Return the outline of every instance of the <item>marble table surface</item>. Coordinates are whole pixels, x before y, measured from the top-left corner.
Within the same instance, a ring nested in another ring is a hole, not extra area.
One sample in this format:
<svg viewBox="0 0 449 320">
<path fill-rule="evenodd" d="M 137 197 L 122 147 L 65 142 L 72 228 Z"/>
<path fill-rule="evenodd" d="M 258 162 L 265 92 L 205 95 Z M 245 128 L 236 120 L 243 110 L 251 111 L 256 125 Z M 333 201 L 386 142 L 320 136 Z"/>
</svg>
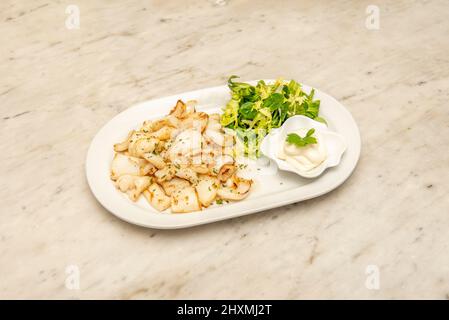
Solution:
<svg viewBox="0 0 449 320">
<path fill-rule="evenodd" d="M 75 299 L 107 298 L 118 299 L 164 298 L 284 298 L 288 299 L 389 298 L 449 298 L 449 175 L 449 21 L 449 1 L 333 1 L 282 1 L 204 0 L 188 1 L 71 1 L 75 9 L 65 1 L 51 0 L 19 1 L 0 1 L 0 93 L 1 149 L 0 298 Z M 341 188 L 319 198 L 223 222 L 183 230 L 159 231 L 130 225 L 109 214 L 92 196 L 83 171 L 86 152 L 92 137 L 111 117 L 140 101 L 226 83 L 227 76 L 238 73 L 245 80 L 282 76 L 310 84 L 336 97 L 351 111 L 359 126 L 362 138 L 362 155 L 354 173 Z M 79 26 L 75 17 L 79 8 Z"/>
</svg>

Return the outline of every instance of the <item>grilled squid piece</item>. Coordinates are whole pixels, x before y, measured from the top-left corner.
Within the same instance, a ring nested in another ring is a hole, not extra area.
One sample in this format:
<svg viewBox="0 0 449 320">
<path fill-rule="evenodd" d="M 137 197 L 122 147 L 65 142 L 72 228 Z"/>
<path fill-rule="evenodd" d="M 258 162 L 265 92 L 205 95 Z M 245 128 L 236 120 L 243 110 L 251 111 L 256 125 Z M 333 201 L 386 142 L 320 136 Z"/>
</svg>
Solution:
<svg viewBox="0 0 449 320">
<path fill-rule="evenodd" d="M 137 201 L 141 193 L 149 186 L 151 182 L 151 178 L 147 176 L 143 176 L 123 175 L 118 178 L 116 182 L 116 186 L 119 190 L 128 194 L 129 198 L 133 201 Z"/>
<path fill-rule="evenodd" d="M 220 146 L 224 146 L 225 144 L 225 134 L 221 132 L 209 130 L 206 129 L 205 134 L 206 139 L 207 139 Z"/>
<path fill-rule="evenodd" d="M 135 146 L 137 142 L 141 139 L 145 139 L 149 138 L 149 136 L 146 132 L 142 131 L 135 131 L 133 130 L 131 135 L 129 139 L 128 150 L 131 155 L 135 155 Z"/>
<path fill-rule="evenodd" d="M 192 186 L 175 191 L 171 196 L 171 208 L 173 213 L 184 213 L 201 210 L 201 206 L 195 189 Z"/>
<path fill-rule="evenodd" d="M 173 128 L 168 126 L 165 126 L 156 131 L 151 133 L 150 136 L 159 140 L 164 141 L 168 140 L 171 138 L 171 134 L 174 129 Z"/>
<path fill-rule="evenodd" d="M 158 139 L 144 137 L 146 138 L 141 138 L 136 141 L 129 147 L 129 151 L 131 155 L 138 157 L 142 157 L 145 153 L 150 153 L 154 151 L 159 141 Z"/>
<path fill-rule="evenodd" d="M 133 175 L 138 176 L 142 174 L 143 169 L 147 164 L 146 160 L 138 158 L 125 155 L 121 153 L 116 153 L 112 162 L 111 167 L 111 180 L 117 180 L 120 176 L 125 175 Z"/>
<path fill-rule="evenodd" d="M 203 149 L 203 150 L 200 154 L 196 155 L 192 158 L 192 161 L 193 165 L 206 166 L 208 167 L 209 171 L 213 168 L 216 164 L 217 153 L 212 149 Z"/>
<path fill-rule="evenodd" d="M 216 131 L 220 131 L 222 128 L 221 124 L 220 123 L 220 116 L 218 113 L 214 113 L 209 115 L 209 121 L 207 127 L 207 129 Z"/>
<path fill-rule="evenodd" d="M 143 153 L 143 158 L 153 165 L 155 167 L 158 169 L 163 169 L 166 165 L 166 164 L 162 156 L 154 154 L 155 153 L 145 153 L 144 155 Z"/>
<path fill-rule="evenodd" d="M 180 124 L 180 120 L 176 117 L 172 115 L 168 115 L 165 119 L 166 119 L 168 125 L 174 128 L 178 128 Z"/>
<path fill-rule="evenodd" d="M 220 135 L 216 135 L 212 134 L 213 135 L 208 137 L 211 138 L 214 143 L 225 148 L 230 148 L 234 146 L 235 145 L 235 141 L 234 136 L 226 133 L 221 134 L 220 132 Z"/>
<path fill-rule="evenodd" d="M 193 154 L 195 154 L 201 151 L 202 144 L 203 140 L 200 132 L 196 130 L 192 129 L 185 130 L 176 137 L 170 146 L 168 150 L 168 155 L 172 163 L 179 163 L 181 158 L 189 157 Z"/>
<path fill-rule="evenodd" d="M 188 167 L 180 167 L 176 169 L 176 171 L 175 175 L 180 178 L 190 181 L 192 184 L 196 184 L 198 181 L 198 175 L 192 168 Z"/>
<path fill-rule="evenodd" d="M 148 189 L 143 192 L 144 196 L 150 204 L 152 206 L 157 210 L 159 211 L 163 211 L 169 208 L 171 204 L 171 199 L 164 192 L 164 191 L 161 186 L 156 183 L 152 183 L 148 188 Z"/>
<path fill-rule="evenodd" d="M 205 138 L 210 141 L 219 146 L 226 147 L 232 146 L 234 143 L 234 138 L 231 134 L 226 134 L 222 129 L 222 127 L 219 121 L 219 116 L 216 114 L 212 114 L 214 115 L 209 116 L 209 120 L 206 128 L 204 132 Z"/>
<path fill-rule="evenodd" d="M 186 106 L 186 109 L 188 113 L 195 113 L 196 111 L 196 105 L 197 107 L 198 101 L 196 100 L 189 100 L 185 102 Z"/>
<path fill-rule="evenodd" d="M 217 190 L 217 194 L 221 199 L 228 200 L 232 200 L 234 201 L 241 200 L 247 197 L 249 193 L 252 184 L 252 180 L 243 179 L 234 175 L 233 177 L 227 180 L 224 186 L 223 185 Z"/>
<path fill-rule="evenodd" d="M 217 176 L 220 181 L 223 182 L 227 181 L 227 180 L 235 174 L 237 170 L 237 166 L 234 164 L 227 163 L 229 164 L 225 164 L 221 167 Z"/>
<path fill-rule="evenodd" d="M 209 168 L 207 164 L 193 164 L 190 166 L 192 170 L 199 174 L 205 174 L 209 173 Z"/>
<path fill-rule="evenodd" d="M 187 112 L 186 104 L 183 101 L 179 100 L 178 100 L 174 108 L 170 111 L 170 115 L 172 115 L 177 118 L 180 119 L 184 118 L 186 116 Z"/>
<path fill-rule="evenodd" d="M 161 183 L 162 186 L 165 192 L 168 196 L 171 196 L 175 191 L 180 190 L 184 188 L 190 187 L 190 183 L 186 180 L 176 177 L 168 181 L 165 181 Z"/>
<path fill-rule="evenodd" d="M 190 113 L 185 119 L 183 119 L 179 127 L 182 129 L 190 129 L 192 128 L 197 130 L 201 132 L 201 133 L 205 130 L 208 123 L 208 119 L 209 117 L 207 113 L 201 112 Z"/>
<path fill-rule="evenodd" d="M 135 131 L 133 129 L 128 135 L 125 141 L 118 143 L 114 145 L 114 151 L 118 152 L 122 152 L 128 150 L 129 143 L 131 138 L 133 135 Z"/>
<path fill-rule="evenodd" d="M 139 173 L 141 173 L 138 175 L 143 176 L 148 175 L 152 175 L 158 170 L 155 166 L 150 163 L 146 163 L 146 164 L 140 167 Z"/>
<path fill-rule="evenodd" d="M 179 120 L 174 117 L 170 116 L 165 117 L 165 118 L 153 121 L 148 121 L 150 120 L 144 121 L 141 131 L 142 129 L 142 131 L 151 132 L 149 133 L 155 132 L 161 129 L 166 126 L 175 128 L 179 125 Z"/>
<path fill-rule="evenodd" d="M 165 181 L 170 181 L 174 177 L 176 173 L 176 169 L 173 165 L 169 164 L 164 167 L 164 168 L 159 170 L 154 173 L 154 176 L 159 184 Z"/>
<path fill-rule="evenodd" d="M 220 155 L 222 156 L 218 156 L 214 159 L 214 163 L 212 168 L 211 169 L 211 173 L 214 175 L 220 175 L 220 179 L 221 181 L 225 181 L 233 175 L 237 168 L 238 167 L 234 166 L 235 161 L 233 157 L 228 155 Z"/>
<path fill-rule="evenodd" d="M 198 183 L 195 187 L 198 195 L 199 200 L 202 206 L 207 207 L 213 202 L 216 197 L 219 183 L 218 179 L 214 177 L 206 175 L 200 175 Z"/>
</svg>

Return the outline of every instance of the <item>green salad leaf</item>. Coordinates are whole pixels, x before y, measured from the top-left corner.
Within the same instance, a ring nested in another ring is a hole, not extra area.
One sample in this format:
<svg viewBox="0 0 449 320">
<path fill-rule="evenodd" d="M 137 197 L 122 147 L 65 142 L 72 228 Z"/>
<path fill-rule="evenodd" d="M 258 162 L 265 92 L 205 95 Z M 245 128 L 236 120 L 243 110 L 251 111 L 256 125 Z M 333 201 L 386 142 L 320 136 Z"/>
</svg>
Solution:
<svg viewBox="0 0 449 320">
<path fill-rule="evenodd" d="M 254 86 L 247 83 L 234 81 L 238 76 L 233 75 L 228 80 L 228 86 L 231 91 L 231 99 L 224 108 L 221 117 L 221 123 L 224 127 L 235 130 L 244 147 L 244 155 L 251 157 L 260 157 L 260 152 L 259 148 L 262 140 L 273 128 L 279 128 L 290 117 L 297 115 L 303 115 L 320 122 L 326 123 L 324 119 L 318 116 L 320 104 L 320 100 L 314 100 L 315 91 L 313 90 L 308 94 L 303 91 L 301 85 L 294 80 L 286 81 L 279 79 L 272 84 L 266 84 L 262 79 Z"/>
<path fill-rule="evenodd" d="M 291 144 L 293 144 L 299 147 L 304 147 L 311 144 L 316 144 L 317 142 L 316 138 L 312 136 L 314 134 L 315 130 L 315 129 L 311 128 L 313 129 L 308 130 L 305 137 L 302 137 L 295 133 L 291 133 L 287 135 L 286 141 Z"/>
</svg>

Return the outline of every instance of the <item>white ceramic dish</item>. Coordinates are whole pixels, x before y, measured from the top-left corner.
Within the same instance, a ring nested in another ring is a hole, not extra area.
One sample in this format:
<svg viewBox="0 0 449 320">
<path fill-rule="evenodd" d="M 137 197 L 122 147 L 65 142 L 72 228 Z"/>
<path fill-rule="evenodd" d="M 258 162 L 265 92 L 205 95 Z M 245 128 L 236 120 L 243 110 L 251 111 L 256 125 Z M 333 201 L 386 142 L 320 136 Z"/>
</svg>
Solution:
<svg viewBox="0 0 449 320">
<path fill-rule="evenodd" d="M 253 178 L 254 184 L 250 195 L 246 199 L 239 202 L 212 206 L 202 211 L 184 214 L 159 213 L 150 206 L 143 197 L 135 203 L 128 199 L 126 195 L 116 189 L 110 179 L 110 165 L 114 154 L 113 149 L 113 144 L 124 139 L 130 130 L 138 127 L 144 120 L 158 118 L 167 114 L 174 105 L 178 99 L 187 100 L 194 99 L 198 101 L 198 110 L 209 112 L 219 112 L 229 99 L 229 89 L 225 86 L 219 86 L 170 96 L 141 103 L 122 112 L 104 125 L 91 142 L 86 161 L 86 172 L 88 183 L 94 195 L 105 208 L 118 217 L 130 223 L 142 226 L 161 229 L 170 229 L 183 228 L 223 220 L 282 206 L 312 198 L 322 195 L 338 187 L 348 178 L 356 166 L 360 153 L 361 142 L 359 132 L 356 124 L 350 113 L 334 98 L 316 89 L 315 98 L 321 100 L 320 116 L 326 119 L 330 129 L 344 136 L 347 148 L 338 166 L 327 169 L 320 177 L 313 179 L 302 178 L 294 173 L 279 171 L 274 163 L 269 163 L 267 158 L 259 160 L 250 164 L 243 174 Z M 308 93 L 311 88 L 303 84 L 303 89 Z"/>
<path fill-rule="evenodd" d="M 330 130 L 325 124 L 315 121 L 305 116 L 299 115 L 287 119 L 281 128 L 272 130 L 263 140 L 260 149 L 262 153 L 276 163 L 279 169 L 286 171 L 293 172 L 305 178 L 315 178 L 321 175 L 328 168 L 336 166 L 340 163 L 342 155 L 346 149 L 346 143 L 343 136 Z M 288 133 L 294 132 L 302 128 L 312 128 L 319 132 L 325 146 L 327 153 L 327 159 L 317 167 L 311 170 L 305 171 L 300 171 L 286 161 L 278 158 L 279 149 L 283 144 Z"/>
</svg>

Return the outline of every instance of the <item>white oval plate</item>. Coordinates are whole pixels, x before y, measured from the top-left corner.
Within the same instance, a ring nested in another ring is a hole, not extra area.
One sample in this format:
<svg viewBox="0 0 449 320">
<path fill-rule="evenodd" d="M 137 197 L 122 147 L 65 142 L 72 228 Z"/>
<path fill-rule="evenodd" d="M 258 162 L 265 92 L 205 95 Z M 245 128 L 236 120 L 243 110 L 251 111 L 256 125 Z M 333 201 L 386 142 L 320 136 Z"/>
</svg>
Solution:
<svg viewBox="0 0 449 320">
<path fill-rule="evenodd" d="M 116 116 L 105 125 L 97 134 L 92 141 L 87 154 L 86 165 L 86 173 L 89 186 L 97 199 L 105 208 L 118 217 L 130 223 L 142 226 L 161 229 L 172 229 L 189 227 L 245 215 L 301 201 L 322 195 L 338 187 L 350 176 L 356 165 L 359 158 L 361 145 L 359 130 L 352 116 L 342 104 L 332 97 L 316 89 L 315 98 L 321 100 L 320 116 L 326 119 L 331 130 L 335 131 L 344 136 L 347 143 L 347 149 L 340 164 L 336 167 L 328 169 L 321 176 L 314 179 L 304 179 L 293 173 L 278 171 L 276 165 L 272 163 L 268 164 L 262 159 L 249 165 L 243 174 L 253 178 L 254 184 L 250 195 L 244 201 L 212 206 L 199 212 L 181 214 L 159 213 L 150 206 L 143 197 L 135 203 L 128 199 L 126 195 L 117 190 L 110 179 L 110 165 L 114 154 L 113 145 L 118 142 L 124 140 L 130 130 L 138 128 L 144 120 L 158 118 L 166 115 L 175 104 L 178 99 L 199 101 L 197 109 L 208 113 L 217 112 L 226 104 L 230 97 L 228 86 L 219 86 L 180 94 L 141 103 L 126 110 Z M 304 91 L 309 92 L 311 88 L 303 84 Z M 255 84 L 256 80 L 249 83 Z"/>
</svg>

